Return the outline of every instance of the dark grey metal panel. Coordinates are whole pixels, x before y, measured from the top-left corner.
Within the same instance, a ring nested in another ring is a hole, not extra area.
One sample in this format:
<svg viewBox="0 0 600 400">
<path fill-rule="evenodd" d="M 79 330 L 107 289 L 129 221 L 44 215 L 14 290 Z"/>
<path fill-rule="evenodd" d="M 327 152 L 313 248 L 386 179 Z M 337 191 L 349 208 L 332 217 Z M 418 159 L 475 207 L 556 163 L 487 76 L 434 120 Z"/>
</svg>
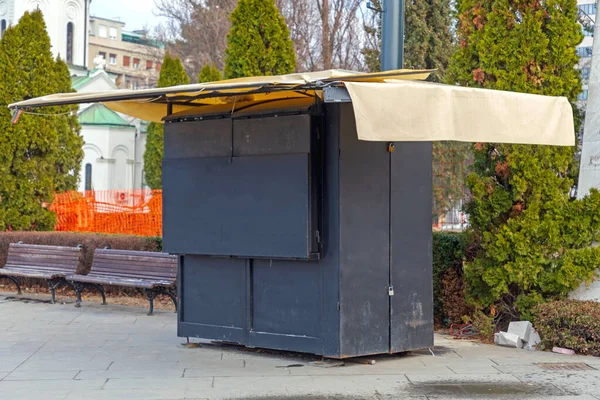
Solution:
<svg viewBox="0 0 600 400">
<path fill-rule="evenodd" d="M 247 261 L 242 259 L 216 258 L 186 255 L 180 263 L 179 278 L 179 285 L 180 295 L 178 335 L 233 342 L 244 343 L 245 339 L 246 319 L 245 313 L 246 293 L 246 272 L 245 265 Z"/>
<path fill-rule="evenodd" d="M 255 347 L 267 346 L 275 348 L 306 352 L 320 352 L 321 314 L 321 269 L 319 263 L 314 261 L 253 260 L 252 287 L 252 324 L 248 345 Z"/>
<path fill-rule="evenodd" d="M 321 335 L 323 346 L 322 355 L 339 358 L 341 354 L 340 347 L 340 312 L 338 308 L 340 298 L 339 238 L 340 233 L 339 220 L 339 146 L 340 112 L 339 105 L 332 104 L 324 106 L 323 130 L 324 134 L 323 163 L 324 167 L 323 182 L 323 230 L 322 235 L 324 239 L 323 256 L 319 262 L 321 266 L 322 276 L 322 312 L 323 318 Z"/>
<path fill-rule="evenodd" d="M 232 153 L 232 120 L 228 118 L 226 119 L 217 119 L 200 121 L 165 123 L 165 129 L 164 142 L 165 150 L 164 159 L 171 159 L 189 158 L 206 157 L 231 157 Z"/>
<path fill-rule="evenodd" d="M 311 115 L 294 115 L 274 117 L 268 117 L 235 119 L 233 122 L 234 152 L 234 156 L 248 156 L 272 154 L 281 154 L 310 153 L 311 149 Z"/>
<path fill-rule="evenodd" d="M 432 162 L 431 143 L 412 143 L 404 142 L 395 144 L 395 151 L 392 156 L 391 192 L 392 216 L 391 258 L 392 262 L 392 282 L 395 294 L 391 298 L 391 351 L 396 352 L 433 346 L 433 317 L 431 213 L 432 201 Z"/>
<path fill-rule="evenodd" d="M 253 157 L 237 157 L 232 160 L 216 158 L 165 160 L 163 170 L 164 250 L 173 254 L 195 254 L 252 257 L 287 258 L 309 258 L 311 244 L 309 195 L 309 158 L 306 154 Z"/>
<path fill-rule="evenodd" d="M 340 136 L 341 150 L 339 163 L 340 169 L 340 285 L 341 311 L 341 352 L 344 357 L 388 352 L 389 347 L 389 298 L 388 294 L 389 274 L 389 183 L 390 157 L 385 143 L 358 141 L 354 116 L 351 104 L 346 103 L 341 105 L 341 131 Z"/>
</svg>

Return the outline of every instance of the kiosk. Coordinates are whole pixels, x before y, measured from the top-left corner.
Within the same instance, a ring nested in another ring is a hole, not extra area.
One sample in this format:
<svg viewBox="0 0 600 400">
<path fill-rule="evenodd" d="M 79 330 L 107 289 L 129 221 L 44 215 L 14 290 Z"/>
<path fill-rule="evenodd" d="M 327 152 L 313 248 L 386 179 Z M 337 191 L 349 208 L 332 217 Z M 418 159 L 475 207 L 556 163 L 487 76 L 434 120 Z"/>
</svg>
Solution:
<svg viewBox="0 0 600 400">
<path fill-rule="evenodd" d="M 397 70 L 374 74 L 332 71 L 274 77 L 261 77 L 138 91 L 115 91 L 93 94 L 63 94 L 28 100 L 10 106 L 15 111 L 50 105 L 102 102 L 114 110 L 165 124 L 165 152 L 163 172 L 163 250 L 179 256 L 179 290 L 178 335 L 237 343 L 248 346 L 313 353 L 336 358 L 405 351 L 433 346 L 431 223 L 432 177 L 431 140 L 449 140 L 574 145 L 573 112 L 567 99 L 407 81 L 427 78 L 428 71 Z"/>
</svg>

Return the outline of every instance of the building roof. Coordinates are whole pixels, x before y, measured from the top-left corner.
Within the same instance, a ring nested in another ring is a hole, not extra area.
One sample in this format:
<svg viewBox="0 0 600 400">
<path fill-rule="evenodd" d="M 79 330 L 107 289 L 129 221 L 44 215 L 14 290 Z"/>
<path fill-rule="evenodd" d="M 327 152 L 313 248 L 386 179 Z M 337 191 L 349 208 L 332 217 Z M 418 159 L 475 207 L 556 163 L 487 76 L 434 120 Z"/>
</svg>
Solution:
<svg viewBox="0 0 600 400">
<path fill-rule="evenodd" d="M 121 34 L 122 38 L 122 41 L 142 45 L 164 49 L 165 47 L 164 43 L 156 39 L 150 38 L 145 34 L 141 31 L 132 31 L 134 32 L 122 30 Z"/>
<path fill-rule="evenodd" d="M 133 127 L 115 112 L 100 103 L 96 103 L 85 109 L 78 114 L 80 125 L 114 126 L 125 127 Z"/>
<path fill-rule="evenodd" d="M 94 16 L 90 16 L 90 19 L 96 19 L 101 20 L 108 21 L 116 23 L 118 23 L 124 26 L 125 24 L 126 23 L 117 19 L 106 18 L 102 17 Z"/>
<path fill-rule="evenodd" d="M 93 78 L 89 75 L 89 74 L 86 76 L 72 76 L 71 78 L 72 84 L 72 88 L 76 90 L 82 87 L 83 86 Z"/>
</svg>

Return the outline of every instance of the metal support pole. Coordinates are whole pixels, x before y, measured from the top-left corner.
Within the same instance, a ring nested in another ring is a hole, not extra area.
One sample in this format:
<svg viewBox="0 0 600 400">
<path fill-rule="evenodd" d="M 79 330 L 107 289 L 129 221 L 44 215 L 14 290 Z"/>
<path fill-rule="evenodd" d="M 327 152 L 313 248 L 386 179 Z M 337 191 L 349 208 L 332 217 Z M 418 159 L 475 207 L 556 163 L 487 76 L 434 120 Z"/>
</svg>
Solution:
<svg viewBox="0 0 600 400">
<path fill-rule="evenodd" d="M 402 68 L 403 64 L 404 34 L 404 10 L 405 0 L 383 0 L 383 13 L 381 66 L 382 71 L 398 69 Z"/>
</svg>

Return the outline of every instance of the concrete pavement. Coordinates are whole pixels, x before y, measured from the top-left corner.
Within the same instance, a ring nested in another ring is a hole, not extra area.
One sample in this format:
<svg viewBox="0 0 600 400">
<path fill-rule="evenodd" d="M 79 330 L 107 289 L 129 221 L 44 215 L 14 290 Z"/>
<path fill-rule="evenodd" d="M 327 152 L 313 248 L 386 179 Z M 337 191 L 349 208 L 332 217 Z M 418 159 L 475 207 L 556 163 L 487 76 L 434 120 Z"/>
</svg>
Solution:
<svg viewBox="0 0 600 400">
<path fill-rule="evenodd" d="M 255 350 L 205 343 L 196 348 L 183 347 L 184 340 L 176 336 L 176 315 L 163 310 L 149 318 L 141 308 L 84 303 L 82 308 L 74 308 L 71 300 L 64 304 L 50 305 L 46 296 L 17 296 L 3 292 L 0 296 L 0 399 L 70 400 L 123 399 L 287 399 L 448 399 L 461 398 L 545 399 L 555 397 L 562 399 L 600 399 L 600 358 L 562 355 L 503 348 L 437 336 L 433 355 L 428 350 L 397 356 L 377 356 L 375 365 L 346 362 L 343 366 L 322 365 L 319 358 L 307 355 Z M 584 363 L 586 370 L 546 370 L 541 363 L 566 363 L 569 368 L 582 367 L 571 363 Z"/>
</svg>

